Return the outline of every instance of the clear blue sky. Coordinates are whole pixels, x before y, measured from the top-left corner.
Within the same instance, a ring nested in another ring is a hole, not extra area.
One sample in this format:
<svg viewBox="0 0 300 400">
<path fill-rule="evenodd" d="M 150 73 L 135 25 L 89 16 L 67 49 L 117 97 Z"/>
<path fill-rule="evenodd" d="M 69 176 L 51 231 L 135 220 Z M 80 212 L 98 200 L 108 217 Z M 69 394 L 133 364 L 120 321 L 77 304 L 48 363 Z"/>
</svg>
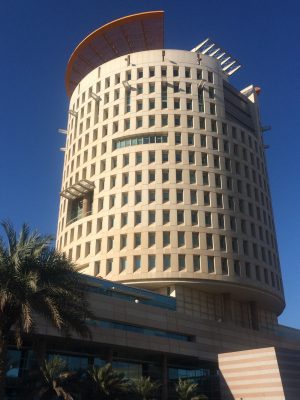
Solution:
<svg viewBox="0 0 300 400">
<path fill-rule="evenodd" d="M 239 89 L 252 83 L 263 88 L 260 98 L 263 124 L 272 124 L 272 131 L 265 134 L 270 148 L 267 153 L 270 180 L 287 304 L 287 308 L 280 320 L 284 324 L 300 328 L 300 269 L 299 262 L 300 234 L 300 213 L 295 211 L 299 207 L 300 189 L 299 181 L 300 141 L 299 123 L 300 55 L 299 47 L 300 27 L 300 6 L 296 0 L 208 1 L 191 0 L 187 1 L 171 0 L 166 1 L 120 0 L 72 0 L 2 0 L 0 6 L 0 60 L 1 82 L 0 113 L 0 218 L 10 218 L 18 229 L 23 220 L 43 233 L 55 233 L 57 217 L 63 157 L 59 149 L 64 143 L 64 137 L 56 131 L 66 126 L 67 106 L 68 102 L 64 86 L 64 72 L 69 57 L 74 48 L 86 35 L 106 22 L 131 13 L 160 9 L 165 10 L 165 28 L 166 48 L 190 49 L 209 36 L 240 60 L 244 67 L 230 81 Z"/>
</svg>

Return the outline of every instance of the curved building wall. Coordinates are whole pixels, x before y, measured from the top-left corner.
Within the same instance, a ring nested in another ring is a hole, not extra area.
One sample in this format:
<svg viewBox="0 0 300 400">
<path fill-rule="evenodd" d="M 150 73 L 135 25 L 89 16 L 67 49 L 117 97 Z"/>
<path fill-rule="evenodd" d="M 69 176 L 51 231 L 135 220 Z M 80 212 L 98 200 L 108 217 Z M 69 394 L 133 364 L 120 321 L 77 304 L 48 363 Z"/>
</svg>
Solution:
<svg viewBox="0 0 300 400">
<path fill-rule="evenodd" d="M 190 304 L 202 303 L 201 293 L 205 293 L 207 304 L 211 300 L 214 308 L 227 309 L 224 294 L 249 303 L 256 301 L 275 315 L 282 311 L 284 302 L 263 145 L 261 136 L 256 92 L 253 87 L 246 88 L 243 95 L 226 82 L 226 78 L 216 59 L 186 51 L 170 50 L 155 50 L 135 53 L 109 61 L 87 75 L 79 84 L 71 97 L 58 228 L 57 247 L 74 261 L 82 272 L 112 280 L 143 286 L 176 296 L 182 293 L 182 305 L 196 292 Z M 233 300 L 230 313 L 236 313 Z"/>
</svg>

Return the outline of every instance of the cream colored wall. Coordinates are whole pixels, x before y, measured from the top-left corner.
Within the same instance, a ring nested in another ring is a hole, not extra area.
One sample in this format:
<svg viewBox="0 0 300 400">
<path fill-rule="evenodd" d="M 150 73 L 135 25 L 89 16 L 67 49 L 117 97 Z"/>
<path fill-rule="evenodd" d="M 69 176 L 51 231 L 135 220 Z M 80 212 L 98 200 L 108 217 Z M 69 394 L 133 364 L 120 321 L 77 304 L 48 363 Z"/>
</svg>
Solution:
<svg viewBox="0 0 300 400">
<path fill-rule="evenodd" d="M 280 313 L 283 306 L 280 272 L 268 185 L 263 154 L 263 144 L 258 133 L 255 138 L 244 128 L 225 119 L 225 115 L 222 84 L 224 77 L 216 59 L 203 55 L 199 66 L 195 53 L 166 49 L 164 62 L 160 50 L 130 54 L 130 65 L 124 56 L 104 64 L 87 75 L 73 93 L 70 102 L 70 110 L 76 111 L 77 117 L 69 115 L 62 187 L 63 191 L 84 177 L 95 184 L 92 214 L 68 225 L 68 200 L 61 197 L 57 241 L 57 248 L 74 260 L 82 272 L 128 283 L 146 284 L 148 288 L 170 285 L 181 280 L 204 282 L 219 292 L 235 291 L 236 297 L 248 295 L 247 300 L 258 299 L 274 312 Z M 144 144 L 115 149 L 112 142 L 129 137 L 151 134 L 168 134 L 168 143 Z M 198 112 L 197 84 L 197 69 L 203 70 L 203 80 L 208 81 L 208 71 L 213 72 L 214 83 L 205 82 L 204 98 L 205 104 L 204 112 Z M 125 112 L 126 73 L 131 71 L 131 78 L 128 82 L 131 88 L 131 112 Z M 161 109 L 161 82 L 168 82 L 167 108 Z M 243 199 L 246 210 L 249 202 L 253 204 L 253 217 L 238 210 L 238 198 Z M 244 166 L 256 173 L 256 183 L 244 177 Z M 201 270 L 194 271 L 193 258 L 197 254 L 201 259 Z M 208 256 L 214 257 L 215 268 L 213 273 L 208 272 Z M 206 233 L 213 234 L 213 249 L 207 249 Z M 171 256 L 170 268 L 163 269 L 163 258 L 166 254 Z M 178 232 L 185 233 L 185 246 L 178 247 Z M 266 214 L 266 222 L 257 220 L 256 207 Z M 148 233 L 154 233 L 156 237 L 155 245 L 148 247 Z M 156 211 L 156 222 L 149 225 L 148 211 Z M 170 231 L 170 245 L 163 247 L 163 234 Z M 177 210 L 184 210 L 184 223 L 179 225 L 177 219 Z M 170 222 L 164 225 L 162 221 L 163 211 L 170 211 Z M 211 212 L 212 227 L 205 226 L 205 212 Z M 220 248 L 220 235 L 225 235 L 227 244 L 226 252 Z M 221 258 L 228 260 L 228 274 L 222 273 Z M 183 189 L 183 202 L 178 204 L 176 197 L 176 189 Z M 218 213 L 224 214 L 225 226 L 222 230 L 218 225 Z M 179 270 L 178 255 L 185 255 L 185 268 Z M 250 278 L 245 275 L 245 262 L 251 263 L 252 273 Z M 167 203 L 162 202 L 162 191 L 168 189 L 170 197 Z M 195 248 L 192 243 L 192 233 L 199 235 L 199 246 Z M 89 95 L 89 90 L 100 97 L 98 122 L 97 101 Z M 155 266 L 151 271 L 148 264 L 149 256 L 156 256 Z M 204 204 L 204 192 L 210 192 L 211 202 L 209 206 Z M 198 214 L 198 224 L 192 226 L 191 210 Z M 141 268 L 134 270 L 134 257 L 141 257 Z M 124 271 L 120 271 L 120 258 L 127 258 L 127 265 Z M 197 192 L 197 204 L 191 204 L 191 189 Z M 181 126 L 174 127 L 174 115 L 181 115 Z M 162 182 L 162 172 L 169 169 L 169 182 Z M 217 206 L 216 193 L 223 195 L 223 207 Z M 141 213 L 141 223 L 135 226 L 134 215 L 137 211 Z M 142 202 L 135 204 L 135 191 L 141 191 Z M 141 244 L 135 248 L 134 237 L 138 232 L 141 236 Z M 170 161 L 162 163 L 162 151 L 168 151 Z M 236 217 L 236 233 L 230 227 L 230 217 Z M 142 152 L 142 163 L 136 166 L 135 157 L 138 152 Z M 121 227 L 121 216 L 128 213 L 128 224 Z M 254 273 L 256 264 L 260 267 L 261 280 L 257 280 Z M 142 181 L 136 185 L 135 175 L 138 170 L 142 172 Z M 121 249 L 120 242 L 122 234 L 127 236 L 127 245 Z M 174 98 L 180 98 L 181 108 L 174 111 Z M 190 184 L 189 171 L 195 171 L 196 183 Z M 209 185 L 203 185 L 203 172 L 209 173 Z M 235 200 L 235 210 L 229 210 L 229 195 Z M 234 272 L 234 260 L 240 264 L 240 277 Z M 168 126 L 161 125 L 161 115 L 168 115 Z M 148 116 L 155 116 L 155 126 L 148 127 Z M 238 252 L 233 251 L 231 238 L 237 238 Z M 215 99 L 209 99 L 208 87 L 214 87 Z M 182 182 L 176 182 L 176 170 L 182 170 Z M 180 93 L 174 93 L 173 82 L 180 82 Z M 189 164 L 189 152 L 194 152 L 196 163 Z M 122 193 L 128 193 L 128 204 L 122 205 Z M 199 117 L 205 118 L 206 129 L 200 129 Z M 202 165 L 202 153 L 207 153 L 208 166 Z M 186 110 L 186 99 L 192 100 L 193 110 Z M 150 111 L 148 105 L 149 99 L 155 99 L 155 108 Z M 252 243 L 256 244 L 260 258 L 253 255 Z M 210 113 L 210 102 L 216 105 L 216 116 Z M 211 119 L 217 122 L 217 132 L 211 131 Z M 181 144 L 175 144 L 175 133 L 181 133 Z M 194 134 L 194 145 L 188 145 L 188 134 Z M 206 135 L 206 147 L 201 147 L 200 135 Z M 156 195 L 155 201 L 149 202 L 149 193 L 152 189 Z M 222 187 L 216 188 L 216 174 L 220 175 Z M 250 235 L 251 223 L 256 227 L 256 238 Z M 182 161 L 177 163 L 175 159 L 176 152 L 182 152 Z M 241 219 L 245 220 L 247 233 L 241 232 Z M 191 78 L 185 78 L 185 67 L 191 68 Z M 187 116 L 193 117 L 193 127 L 187 127 Z M 149 152 L 155 152 L 155 162 L 149 163 Z M 220 168 L 214 167 L 214 156 L 219 156 Z M 227 124 L 228 135 L 222 134 L 222 122 Z M 232 178 L 233 191 L 227 188 L 227 178 Z M 243 250 L 243 243 L 246 239 L 249 249 L 247 256 Z M 167 67 L 167 77 L 161 77 L 161 67 Z M 155 93 L 149 93 L 149 83 L 155 83 Z M 130 129 L 124 131 L 124 122 L 130 118 Z M 231 164 L 231 172 L 225 169 L 225 157 Z M 155 172 L 154 182 L 149 182 L 149 171 Z M 129 165 L 123 166 L 124 155 L 129 155 Z M 179 77 L 173 77 L 173 69 L 179 66 Z M 149 67 L 155 68 L 155 77 L 149 77 Z M 185 92 L 186 83 L 191 84 L 191 95 Z M 266 261 L 262 261 L 261 247 L 265 247 Z M 238 179 L 243 187 L 242 193 L 238 193 L 237 186 Z M 137 101 L 142 101 L 143 110 L 137 111 Z M 232 126 L 237 129 L 237 138 L 232 138 Z M 138 69 L 143 69 L 143 78 L 137 78 Z M 143 94 L 137 94 L 138 85 L 143 85 Z M 142 127 L 136 127 L 137 118 L 142 118 Z M 240 163 L 241 173 L 235 172 L 236 163 Z M 268 275 L 269 283 L 264 282 L 264 269 Z M 218 140 L 218 149 L 213 149 L 213 140 Z M 128 184 L 123 184 L 124 174 L 128 174 Z M 116 74 L 120 74 L 120 83 L 115 84 Z M 241 141 L 241 130 L 245 131 L 245 141 Z M 112 270 L 108 271 L 108 260 L 112 260 Z M 109 240 L 113 240 L 113 249 L 108 249 Z M 234 146 L 238 146 L 239 154 L 233 154 Z M 109 221 L 114 217 L 114 226 L 109 228 Z M 248 182 L 251 197 L 247 196 L 246 188 Z M 259 236 L 258 225 L 263 233 L 263 241 Z M 115 206 L 111 207 L 112 196 L 115 196 Z M 227 140 L 230 152 L 223 148 Z M 267 260 L 269 251 L 273 265 Z M 249 143 L 248 137 L 252 137 L 252 148 Z M 252 153 L 255 164 L 251 162 L 250 153 Z M 112 177 L 117 180 L 112 188 Z M 111 85 L 106 88 L 108 77 Z M 270 275 L 274 275 L 274 287 Z M 117 105 L 120 113 L 115 115 Z M 119 99 L 114 98 L 119 90 Z M 243 151 L 248 155 L 246 161 Z M 112 132 L 117 125 L 118 131 Z"/>
</svg>

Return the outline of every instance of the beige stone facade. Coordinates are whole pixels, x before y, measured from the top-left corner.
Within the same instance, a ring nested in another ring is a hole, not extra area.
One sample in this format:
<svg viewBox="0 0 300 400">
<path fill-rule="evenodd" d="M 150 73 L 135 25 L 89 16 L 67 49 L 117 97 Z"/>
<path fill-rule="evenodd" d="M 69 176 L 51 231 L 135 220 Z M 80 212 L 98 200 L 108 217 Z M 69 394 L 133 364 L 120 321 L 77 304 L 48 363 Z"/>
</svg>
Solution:
<svg viewBox="0 0 300 400">
<path fill-rule="evenodd" d="M 190 293 L 200 292 L 193 305 L 196 312 L 212 301 L 223 309 L 215 318 L 241 320 L 240 314 L 246 314 L 244 324 L 253 325 L 253 301 L 260 306 L 254 312 L 262 317 L 264 325 L 273 325 L 284 304 L 280 270 L 265 161 L 256 90 L 252 85 L 240 93 L 230 85 L 217 59 L 202 54 L 200 63 L 195 53 L 178 50 L 166 50 L 163 61 L 161 49 L 130 54 L 130 65 L 122 56 L 103 64 L 88 74 L 78 85 L 71 95 L 57 240 L 57 247 L 76 262 L 83 273 L 144 287 L 177 296 L 180 292 L 183 297 L 181 304 L 189 303 Z M 239 303 L 224 314 L 224 293 Z M 206 310 L 209 319 L 215 317 Z"/>
</svg>

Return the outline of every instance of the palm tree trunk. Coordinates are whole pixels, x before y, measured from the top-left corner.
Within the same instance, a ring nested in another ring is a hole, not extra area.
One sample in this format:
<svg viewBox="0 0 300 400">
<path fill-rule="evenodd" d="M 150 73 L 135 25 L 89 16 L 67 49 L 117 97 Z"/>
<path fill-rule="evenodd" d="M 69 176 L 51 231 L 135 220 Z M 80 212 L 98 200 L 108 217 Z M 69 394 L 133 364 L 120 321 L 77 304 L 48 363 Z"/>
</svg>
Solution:
<svg viewBox="0 0 300 400">
<path fill-rule="evenodd" d="M 7 354 L 7 341 L 0 331 L 0 399 L 5 399 L 5 384 L 6 380 Z"/>
</svg>

